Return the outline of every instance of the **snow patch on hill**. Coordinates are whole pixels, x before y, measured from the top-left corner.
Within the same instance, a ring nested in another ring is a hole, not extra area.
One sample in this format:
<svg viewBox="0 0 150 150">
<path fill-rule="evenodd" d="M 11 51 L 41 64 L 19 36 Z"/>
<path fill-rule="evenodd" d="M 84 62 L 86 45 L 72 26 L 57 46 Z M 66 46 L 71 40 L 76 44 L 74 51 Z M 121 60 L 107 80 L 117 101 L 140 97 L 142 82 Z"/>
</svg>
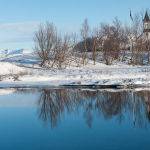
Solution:
<svg viewBox="0 0 150 150">
<path fill-rule="evenodd" d="M 25 69 L 17 66 L 14 64 L 13 64 L 6 62 L 0 62 L 0 75 L 16 74 L 18 74 L 25 71 Z"/>
</svg>

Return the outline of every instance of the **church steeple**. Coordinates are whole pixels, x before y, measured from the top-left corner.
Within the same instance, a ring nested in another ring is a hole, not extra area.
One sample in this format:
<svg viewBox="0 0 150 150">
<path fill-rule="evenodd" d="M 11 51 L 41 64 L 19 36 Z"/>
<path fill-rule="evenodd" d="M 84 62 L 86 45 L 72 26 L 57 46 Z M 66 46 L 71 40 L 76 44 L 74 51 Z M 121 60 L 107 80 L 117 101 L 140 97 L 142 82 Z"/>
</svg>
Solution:
<svg viewBox="0 0 150 150">
<path fill-rule="evenodd" d="M 149 16 L 147 11 L 146 10 L 145 16 L 143 21 L 145 22 L 149 22 L 150 20 Z"/>
<path fill-rule="evenodd" d="M 143 20 L 144 29 L 143 32 L 147 34 L 150 33 L 150 18 L 148 12 L 146 10 L 145 16 Z"/>
</svg>

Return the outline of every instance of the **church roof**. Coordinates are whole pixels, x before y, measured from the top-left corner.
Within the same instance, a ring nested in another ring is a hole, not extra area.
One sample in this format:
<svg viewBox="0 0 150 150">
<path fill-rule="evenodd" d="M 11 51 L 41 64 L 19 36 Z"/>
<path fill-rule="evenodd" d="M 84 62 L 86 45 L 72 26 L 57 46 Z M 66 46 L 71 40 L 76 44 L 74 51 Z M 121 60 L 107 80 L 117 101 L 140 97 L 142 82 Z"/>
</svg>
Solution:
<svg viewBox="0 0 150 150">
<path fill-rule="evenodd" d="M 147 11 L 146 11 L 144 19 L 144 21 L 148 22 L 149 20 L 150 22 L 150 19 Z"/>
</svg>

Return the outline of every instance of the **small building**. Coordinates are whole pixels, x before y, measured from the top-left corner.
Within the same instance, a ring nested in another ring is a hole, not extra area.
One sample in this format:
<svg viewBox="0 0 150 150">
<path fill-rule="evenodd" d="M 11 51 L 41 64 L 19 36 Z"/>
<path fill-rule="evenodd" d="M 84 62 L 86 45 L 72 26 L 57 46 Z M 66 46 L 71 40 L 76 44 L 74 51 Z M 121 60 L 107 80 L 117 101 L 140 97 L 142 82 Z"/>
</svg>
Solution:
<svg viewBox="0 0 150 150">
<path fill-rule="evenodd" d="M 146 10 L 145 16 L 143 20 L 143 29 L 144 27 L 143 31 L 144 37 L 148 40 L 150 40 L 150 17 L 147 11 Z"/>
</svg>

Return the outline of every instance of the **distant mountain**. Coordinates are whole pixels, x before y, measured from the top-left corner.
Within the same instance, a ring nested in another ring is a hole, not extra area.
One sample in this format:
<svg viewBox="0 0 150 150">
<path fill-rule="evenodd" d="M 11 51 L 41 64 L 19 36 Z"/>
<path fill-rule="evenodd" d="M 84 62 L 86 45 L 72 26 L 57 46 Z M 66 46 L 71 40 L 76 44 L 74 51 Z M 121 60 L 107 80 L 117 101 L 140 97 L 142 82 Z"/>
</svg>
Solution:
<svg viewBox="0 0 150 150">
<path fill-rule="evenodd" d="M 34 55 L 32 51 L 28 50 L 20 49 L 16 49 L 18 50 L 0 50 L 0 61 L 3 62 L 8 62 L 13 63 L 11 62 L 15 63 L 26 64 L 35 64 L 39 63 L 39 60 L 36 55 Z"/>
<path fill-rule="evenodd" d="M 24 49 L 23 51 L 23 49 L 18 49 L 16 50 L 0 50 L 0 56 L 7 57 L 5 56 L 12 55 L 18 55 L 23 54 Z"/>
</svg>

